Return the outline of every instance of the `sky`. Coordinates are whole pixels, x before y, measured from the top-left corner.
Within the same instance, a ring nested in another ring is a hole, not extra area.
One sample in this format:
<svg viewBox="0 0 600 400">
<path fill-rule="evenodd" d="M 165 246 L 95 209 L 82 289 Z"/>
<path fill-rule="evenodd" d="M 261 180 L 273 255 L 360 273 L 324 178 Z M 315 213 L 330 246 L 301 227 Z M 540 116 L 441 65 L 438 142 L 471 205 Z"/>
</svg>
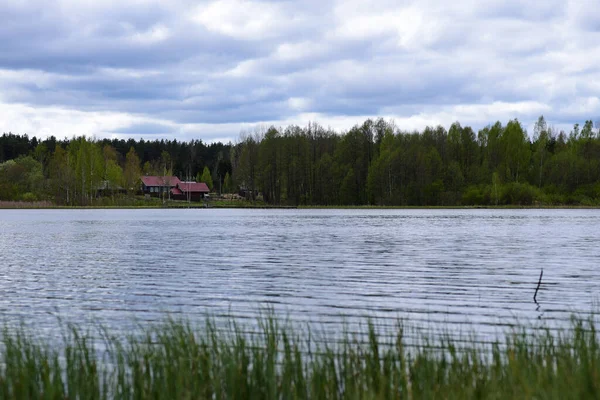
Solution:
<svg viewBox="0 0 600 400">
<path fill-rule="evenodd" d="M 518 118 L 529 131 L 539 116 L 543 114 L 551 126 L 569 131 L 575 122 L 600 121 L 600 7 L 596 0 L 551 0 L 526 2 L 514 0 L 420 0 L 260 1 L 227 0 L 205 1 L 171 0 L 1 0 L 0 15 L 0 131 L 40 137 L 55 136 L 59 138 L 79 136 L 217 141 L 235 141 L 241 133 L 267 126 L 307 125 L 311 121 L 343 132 L 371 117 L 393 120 L 401 130 L 417 130 L 440 124 L 448 128 L 453 121 L 479 129 L 491 123 Z"/>
</svg>

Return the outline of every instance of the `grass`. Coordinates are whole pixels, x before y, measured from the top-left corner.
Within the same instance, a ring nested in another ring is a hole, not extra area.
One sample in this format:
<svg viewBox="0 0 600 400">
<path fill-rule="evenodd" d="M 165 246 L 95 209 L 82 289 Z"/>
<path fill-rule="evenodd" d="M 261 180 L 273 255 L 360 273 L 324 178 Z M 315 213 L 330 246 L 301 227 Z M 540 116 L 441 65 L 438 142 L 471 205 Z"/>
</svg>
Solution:
<svg viewBox="0 0 600 400">
<path fill-rule="evenodd" d="M 172 321 L 146 328 L 126 338 L 118 338 L 100 327 L 95 334 L 73 327 L 66 329 L 61 343 L 52 345 L 23 328 L 17 330 L 5 328 L 0 337 L 2 344 L 0 355 L 0 397 L 26 399 L 101 399 L 105 398 L 130 399 L 422 399 L 447 398 L 510 399 L 514 398 L 565 399 L 596 398 L 600 396 L 600 346 L 593 322 L 574 319 L 570 329 L 559 332 L 543 329 L 510 331 L 502 342 L 483 344 L 472 341 L 459 341 L 447 335 L 438 338 L 423 336 L 413 345 L 407 345 L 405 330 L 400 323 L 393 331 L 381 331 L 369 322 L 359 333 L 342 335 L 341 340 L 317 342 L 310 330 L 294 328 L 271 317 L 259 319 L 257 324 L 242 327 L 232 320 L 227 329 L 219 328 L 210 320 L 200 328 L 192 328 L 189 323 Z"/>
<path fill-rule="evenodd" d="M 21 201 L 0 201 L 0 209 L 129 209 L 138 208 L 142 209 L 163 208 L 295 208 L 297 207 L 270 205 L 263 201 L 235 200 L 229 200 L 213 199 L 206 201 L 194 201 L 190 202 L 179 200 L 168 200 L 164 202 L 160 199 L 153 197 L 148 199 L 138 196 L 130 198 L 128 197 L 113 199 L 107 197 L 96 199 L 93 204 L 80 206 L 58 205 L 48 201 L 27 202 Z"/>
<path fill-rule="evenodd" d="M 48 201 L 36 201 L 32 202 L 16 201 L 0 201 L 0 209 L 12 209 L 35 208 L 50 208 L 54 207 L 52 203 Z"/>
<path fill-rule="evenodd" d="M 460 205 L 434 206 L 397 206 L 375 205 L 300 205 L 296 208 L 303 209 L 370 209 L 379 210 L 383 209 L 402 210 L 431 210 L 445 209 L 449 210 L 458 209 L 506 209 L 510 210 L 517 209 L 596 209 L 600 208 L 599 206 L 573 205 L 546 205 L 539 204 L 535 205 Z"/>
<path fill-rule="evenodd" d="M 377 210 L 388 209 L 413 209 L 417 210 L 438 209 L 478 209 L 482 208 L 489 209 L 596 209 L 600 207 L 592 205 L 545 205 L 541 204 L 533 205 L 493 205 L 479 206 L 463 205 L 441 206 L 395 206 L 373 205 L 300 205 L 296 206 L 268 204 L 261 200 L 252 201 L 246 200 L 232 200 L 212 198 L 205 203 L 197 201 L 193 202 L 170 200 L 166 202 L 154 197 L 147 199 L 140 196 L 131 198 L 127 197 L 112 199 L 107 197 L 98 199 L 91 205 L 80 206 L 58 205 L 48 201 L 27 202 L 23 201 L 0 201 L 0 209 L 132 209 L 137 208 L 141 209 L 162 208 L 220 208 L 289 209 L 373 209 Z"/>
</svg>

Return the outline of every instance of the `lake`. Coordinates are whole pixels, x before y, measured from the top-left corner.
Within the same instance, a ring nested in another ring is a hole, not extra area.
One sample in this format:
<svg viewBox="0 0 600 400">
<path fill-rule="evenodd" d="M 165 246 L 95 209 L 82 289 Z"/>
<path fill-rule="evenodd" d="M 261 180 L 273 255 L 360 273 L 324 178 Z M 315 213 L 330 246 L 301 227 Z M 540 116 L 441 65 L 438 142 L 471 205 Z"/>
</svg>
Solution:
<svg viewBox="0 0 600 400">
<path fill-rule="evenodd" d="M 125 210 L 0 210 L 0 314 L 6 323 L 27 323 L 42 329 L 53 329 L 58 319 L 83 323 L 99 322 L 124 331 L 141 322 L 163 320 L 166 313 L 194 320 L 210 315 L 232 314 L 241 318 L 252 317 L 265 305 L 295 321 L 315 321 L 325 326 L 339 327 L 341 321 L 356 321 L 368 316 L 391 322 L 400 317 L 419 324 L 442 324 L 446 327 L 492 333 L 516 320 L 528 322 L 543 320 L 552 324 L 567 324 L 570 314 L 597 311 L 600 288 L 600 210 L 272 210 L 196 209 L 129 209 Z M 536 305 L 532 300 L 542 267 L 544 274 Z"/>
</svg>

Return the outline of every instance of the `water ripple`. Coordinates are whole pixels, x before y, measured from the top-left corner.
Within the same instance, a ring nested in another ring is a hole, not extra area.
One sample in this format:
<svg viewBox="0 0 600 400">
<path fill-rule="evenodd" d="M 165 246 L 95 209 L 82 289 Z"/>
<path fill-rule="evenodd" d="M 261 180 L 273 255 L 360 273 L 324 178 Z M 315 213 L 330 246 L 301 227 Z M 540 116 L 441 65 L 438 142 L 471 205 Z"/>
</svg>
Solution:
<svg viewBox="0 0 600 400">
<path fill-rule="evenodd" d="M 100 321 L 119 329 L 128 329 L 132 319 L 151 322 L 169 313 L 202 319 L 206 313 L 253 317 L 262 305 L 270 305 L 294 319 L 315 321 L 334 325 L 366 315 L 386 319 L 406 318 L 412 321 L 462 327 L 468 324 L 485 333 L 515 321 L 544 319 L 562 324 L 575 312 L 597 311 L 600 271 L 596 267 L 600 254 L 597 244 L 600 211 L 592 210 L 202 210 L 0 210 L 0 313 L 7 320 L 23 320 L 44 328 L 54 324 L 56 314 L 82 321 Z M 544 267 L 544 280 L 538 296 L 539 309 L 532 300 L 540 269 Z"/>
</svg>

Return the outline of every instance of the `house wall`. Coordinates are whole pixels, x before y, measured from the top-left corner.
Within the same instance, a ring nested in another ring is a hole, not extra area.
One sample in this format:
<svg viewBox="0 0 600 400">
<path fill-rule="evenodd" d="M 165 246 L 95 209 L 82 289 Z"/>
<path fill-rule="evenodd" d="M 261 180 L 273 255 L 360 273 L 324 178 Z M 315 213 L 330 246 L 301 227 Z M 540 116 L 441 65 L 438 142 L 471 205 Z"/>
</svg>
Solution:
<svg viewBox="0 0 600 400">
<path fill-rule="evenodd" d="M 158 186 L 147 186 L 143 185 L 142 190 L 145 193 L 153 194 L 157 194 L 169 191 L 172 187 Z"/>
<path fill-rule="evenodd" d="M 200 201 L 204 198 L 204 194 L 199 192 L 193 192 L 190 197 L 190 200 L 196 202 Z M 188 199 L 187 194 L 184 193 L 180 195 L 172 195 L 171 199 L 178 200 L 187 201 Z"/>
</svg>

